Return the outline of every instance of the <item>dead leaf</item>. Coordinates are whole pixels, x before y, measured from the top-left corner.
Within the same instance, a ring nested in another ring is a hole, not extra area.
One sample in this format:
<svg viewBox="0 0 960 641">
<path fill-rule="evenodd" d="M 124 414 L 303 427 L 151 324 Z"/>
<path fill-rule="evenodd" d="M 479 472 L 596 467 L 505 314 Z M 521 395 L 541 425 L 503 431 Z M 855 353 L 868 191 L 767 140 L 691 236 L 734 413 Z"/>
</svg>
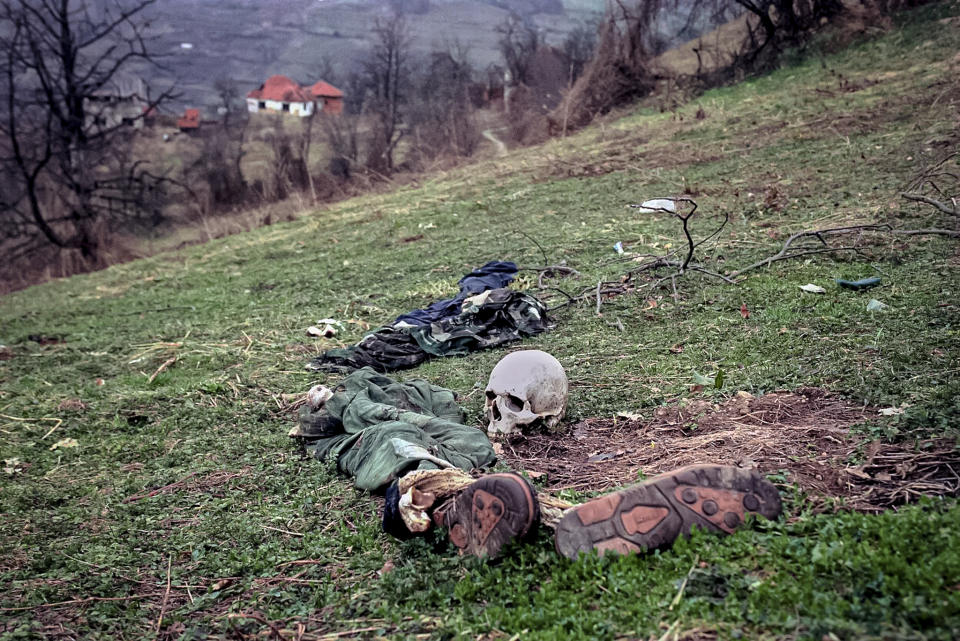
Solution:
<svg viewBox="0 0 960 641">
<path fill-rule="evenodd" d="M 382 577 L 395 569 L 395 565 L 392 561 L 388 559 L 384 564 L 380 570 L 378 571 L 378 575 Z"/>
<path fill-rule="evenodd" d="M 87 405 L 79 399 L 64 399 L 58 406 L 58 411 L 82 411 L 87 409 Z"/>
<path fill-rule="evenodd" d="M 24 470 L 21 460 L 17 457 L 8 459 L 4 459 L 4 465 L 3 469 L 4 473 L 11 476 L 21 472 Z"/>
<path fill-rule="evenodd" d="M 543 477 L 546 473 L 532 470 L 527 470 L 527 474 L 530 478 L 535 480 L 536 479 Z"/>
<path fill-rule="evenodd" d="M 676 344 L 669 348 L 669 352 L 676 354 L 682 353 L 684 350 L 684 345 L 682 344 Z"/>
<path fill-rule="evenodd" d="M 79 443 L 76 439 L 68 437 L 60 440 L 55 443 L 49 448 L 50 450 L 74 448 L 79 447 Z"/>
<path fill-rule="evenodd" d="M 581 422 L 574 426 L 572 433 L 573 438 L 576 440 L 583 440 L 587 438 L 589 432 L 587 423 Z"/>
<path fill-rule="evenodd" d="M 750 312 L 747 307 L 745 303 L 742 303 L 740 310 L 740 314 L 744 319 L 748 319 L 750 316 Z"/>
</svg>

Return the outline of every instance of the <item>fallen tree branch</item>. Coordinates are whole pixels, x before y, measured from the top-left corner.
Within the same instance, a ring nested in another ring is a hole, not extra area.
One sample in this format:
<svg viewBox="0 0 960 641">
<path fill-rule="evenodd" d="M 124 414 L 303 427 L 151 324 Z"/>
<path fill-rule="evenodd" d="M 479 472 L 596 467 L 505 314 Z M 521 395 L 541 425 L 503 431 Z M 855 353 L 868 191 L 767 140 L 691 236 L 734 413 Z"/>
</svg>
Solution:
<svg viewBox="0 0 960 641">
<path fill-rule="evenodd" d="M 778 261 L 816 253 L 827 253 L 835 251 L 848 251 L 852 250 L 859 251 L 859 247 L 846 247 L 830 248 L 827 243 L 825 237 L 856 232 L 884 230 L 888 231 L 892 230 L 892 226 L 885 224 L 869 224 L 831 228 L 819 230 L 807 230 L 793 234 L 785 241 L 779 252 L 744 268 L 727 274 L 729 278 L 734 280 L 741 275 L 747 272 L 773 263 Z M 826 247 L 817 249 L 807 248 L 799 248 L 791 251 L 794 242 L 806 238 L 816 238 Z"/>
<path fill-rule="evenodd" d="M 948 215 L 956 216 L 960 216 L 960 209 L 958 209 L 957 198 L 951 198 L 950 200 L 952 207 L 938 200 L 920 194 L 905 192 L 901 192 L 901 197 L 911 201 L 923 203 L 934 207 L 941 212 Z"/>
<path fill-rule="evenodd" d="M 930 229 L 912 229 L 902 230 L 894 229 L 889 232 L 896 235 L 941 235 L 951 237 L 960 237 L 960 231 L 932 228 Z"/>
<path fill-rule="evenodd" d="M 936 228 L 914 229 L 897 229 L 886 223 L 875 223 L 800 231 L 787 238 L 778 252 L 743 268 L 724 274 L 712 271 L 692 260 L 696 248 L 719 234 L 729 221 L 729 214 L 725 214 L 719 226 L 705 238 L 695 242 L 688 224 L 698 205 L 691 198 L 664 199 L 693 205 L 691 211 L 685 214 L 679 214 L 666 208 L 647 208 L 670 214 L 682 221 L 688 248 L 682 260 L 678 259 L 676 251 L 655 257 L 623 273 L 618 281 L 597 280 L 597 284 L 584 288 L 576 296 L 555 288 L 540 288 L 545 289 L 556 289 L 567 298 L 566 302 L 553 307 L 551 311 L 591 298 L 595 299 L 596 313 L 599 317 L 604 297 L 616 296 L 645 289 L 654 290 L 669 281 L 673 289 L 673 298 L 678 301 L 677 277 L 688 271 L 694 271 L 730 284 L 737 284 L 744 274 L 780 261 L 813 255 L 849 252 L 861 254 L 863 250 L 860 240 L 864 234 L 873 233 L 916 236 L 923 235 L 937 235 L 955 238 L 960 237 L 960 231 Z M 636 277 L 662 268 L 672 268 L 677 270 L 666 276 L 650 279 L 645 282 L 637 282 Z M 853 243 L 836 246 L 829 245 L 832 238 L 851 234 L 859 235 Z M 805 240 L 813 240 L 817 245 L 801 244 Z"/>
</svg>

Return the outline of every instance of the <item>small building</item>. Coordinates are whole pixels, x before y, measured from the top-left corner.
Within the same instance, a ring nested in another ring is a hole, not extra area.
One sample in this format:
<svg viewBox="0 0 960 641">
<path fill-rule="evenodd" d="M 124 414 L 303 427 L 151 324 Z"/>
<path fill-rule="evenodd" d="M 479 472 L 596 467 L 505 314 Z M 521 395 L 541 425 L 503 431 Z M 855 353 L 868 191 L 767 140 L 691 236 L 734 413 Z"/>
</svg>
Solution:
<svg viewBox="0 0 960 641">
<path fill-rule="evenodd" d="M 181 131 L 188 132 L 198 130 L 200 126 L 200 110 L 195 108 L 187 108 L 182 116 L 177 120 L 177 126 Z"/>
<path fill-rule="evenodd" d="M 309 89 L 311 95 L 316 102 L 318 111 L 334 114 L 341 114 L 343 110 L 343 99 L 344 95 L 342 91 L 326 82 L 321 80 L 312 85 Z"/>
<path fill-rule="evenodd" d="M 302 117 L 310 116 L 316 112 L 339 114 L 343 112 L 343 92 L 328 83 L 321 80 L 308 87 L 301 86 L 291 79 L 282 75 L 275 75 L 268 78 L 261 87 L 248 93 L 246 98 L 248 111 L 254 113 L 265 111 L 275 113 L 286 113 Z"/>
<path fill-rule="evenodd" d="M 279 113 L 286 113 L 302 117 L 311 116 L 314 112 L 314 99 L 309 92 L 288 77 L 281 75 L 275 75 L 268 78 L 260 88 L 249 92 L 247 96 L 248 112 L 255 113 L 261 111 L 269 111 Z"/>
<path fill-rule="evenodd" d="M 145 109 L 149 104 L 147 86 L 141 78 L 129 74 L 115 73 L 105 84 L 89 94 L 84 99 L 85 126 L 112 129 L 125 124 L 138 129 L 142 127 Z"/>
</svg>

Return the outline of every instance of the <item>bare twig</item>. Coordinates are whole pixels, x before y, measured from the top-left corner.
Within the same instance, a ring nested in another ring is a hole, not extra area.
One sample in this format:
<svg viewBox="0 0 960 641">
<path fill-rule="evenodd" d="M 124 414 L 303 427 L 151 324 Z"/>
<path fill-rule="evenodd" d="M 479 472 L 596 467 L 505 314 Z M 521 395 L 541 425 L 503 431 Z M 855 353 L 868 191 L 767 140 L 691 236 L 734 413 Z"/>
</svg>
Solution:
<svg viewBox="0 0 960 641">
<path fill-rule="evenodd" d="M 179 487 L 186 481 L 192 477 L 196 476 L 197 472 L 193 472 L 178 481 L 147 492 L 140 493 L 129 496 L 122 501 L 124 503 L 130 503 L 145 498 L 153 497 L 167 490 Z"/>
<path fill-rule="evenodd" d="M 111 602 L 141 599 L 157 596 L 157 592 L 148 594 L 140 594 L 121 597 L 90 597 L 57 602 L 40 604 L 32 606 L 26 606 L 7 608 L 0 608 L 0 612 L 28 611 L 29 610 L 54 608 L 69 605 L 83 604 L 97 602 Z"/>
<path fill-rule="evenodd" d="M 890 231 L 891 234 L 900 235 L 941 235 L 951 237 L 960 237 L 960 231 L 931 228 L 932 229 L 915 229 L 899 230 L 895 229 Z"/>
<path fill-rule="evenodd" d="M 228 620 L 239 619 L 250 619 L 268 627 L 270 629 L 272 638 L 283 640 L 284 638 L 280 630 L 272 622 L 268 621 L 265 617 L 258 613 L 231 613 L 227 615 Z"/>
<path fill-rule="evenodd" d="M 773 255 L 746 267 L 728 274 L 729 278 L 734 279 L 747 272 L 773 263 L 778 261 L 816 253 L 826 253 L 838 251 L 859 251 L 859 247 L 846 247 L 830 248 L 826 241 L 826 237 L 830 236 L 850 233 L 856 231 L 891 231 L 892 227 L 886 224 L 868 224 L 816 230 L 807 230 L 791 235 L 785 242 L 779 252 Z M 801 248 L 793 249 L 793 244 L 798 240 L 811 237 L 820 240 L 822 244 L 827 246 L 820 249 Z"/>
<path fill-rule="evenodd" d="M 905 199 L 930 205 L 945 214 L 955 216 L 960 216 L 960 210 L 958 207 L 957 198 L 951 198 L 949 203 L 953 206 L 949 206 L 945 203 L 935 199 L 920 194 L 914 193 L 903 192 L 899 195 Z"/>
<path fill-rule="evenodd" d="M 168 366 L 176 362 L 177 358 L 175 355 L 163 363 L 148 379 L 147 383 L 152 383 L 158 375 L 164 371 Z"/>
<path fill-rule="evenodd" d="M 536 239 L 525 232 L 521 230 L 516 230 L 519 234 L 523 236 L 535 244 L 540 251 L 543 258 L 544 265 L 548 265 L 550 262 L 546 252 L 543 247 Z"/>
<path fill-rule="evenodd" d="M 172 553 L 168 553 L 167 579 L 166 584 L 166 588 L 156 626 L 156 636 L 159 636 L 162 625 L 165 610 L 171 590 L 171 577 L 172 557 Z"/>
</svg>

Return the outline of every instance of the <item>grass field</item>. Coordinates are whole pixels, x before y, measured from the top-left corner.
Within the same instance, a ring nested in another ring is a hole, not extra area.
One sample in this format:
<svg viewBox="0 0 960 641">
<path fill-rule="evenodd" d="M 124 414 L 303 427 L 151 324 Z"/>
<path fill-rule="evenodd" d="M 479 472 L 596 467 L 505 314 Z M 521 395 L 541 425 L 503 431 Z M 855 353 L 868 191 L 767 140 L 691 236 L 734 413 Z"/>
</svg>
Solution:
<svg viewBox="0 0 960 641">
<path fill-rule="evenodd" d="M 621 259 L 683 248 L 679 222 L 663 214 L 640 214 L 624 205 L 657 196 L 691 194 L 700 204 L 692 234 L 705 238 L 725 213 L 730 221 L 718 236 L 697 248 L 697 262 L 710 271 L 730 272 L 775 253 L 792 232 L 860 223 L 888 223 L 898 228 L 955 228 L 956 221 L 899 199 L 898 192 L 919 170 L 960 146 L 960 3 L 938 2 L 898 17 L 894 30 L 836 54 L 811 57 L 765 77 L 708 93 L 673 114 L 636 110 L 570 137 L 436 176 L 394 192 L 348 200 L 285 223 L 26 290 L 0 298 L 0 558 L 0 639 L 336 639 L 342 638 L 585 639 L 948 639 L 960 637 L 960 508 L 951 497 L 913 497 L 910 505 L 876 513 L 846 509 L 844 497 L 825 500 L 787 469 L 770 474 L 784 489 L 785 515 L 776 522 L 757 522 L 726 539 L 702 532 L 655 556 L 567 560 L 555 554 L 548 529 L 495 564 L 457 557 L 442 535 L 400 542 L 379 532 L 379 499 L 356 490 L 328 466 L 300 456 L 286 435 L 295 420 L 294 402 L 313 384 L 338 378 L 304 370 L 307 359 L 405 311 L 453 293 L 461 274 L 491 259 L 513 259 L 526 268 L 564 261 L 581 275 L 544 283 L 575 295 L 638 265 Z M 811 255 L 747 272 L 737 285 L 697 272 L 631 292 L 572 305 L 556 289 L 538 291 L 536 271 L 524 271 L 516 284 L 555 304 L 556 329 L 520 344 L 549 351 L 561 360 L 572 383 L 565 432 L 587 419 L 639 414 L 639 425 L 666 409 L 808 387 L 820 388 L 869 415 L 836 437 L 851 453 L 836 466 L 856 468 L 876 441 L 909 453 L 956 436 L 960 423 L 958 239 L 869 233 L 858 240 L 858 251 Z M 429 362 L 399 378 L 424 378 L 458 392 L 472 422 L 480 426 L 484 384 L 502 349 Z M 305 328 L 330 315 L 346 322 L 348 329 L 334 340 L 307 338 Z M 881 276 L 882 286 L 864 293 L 840 290 L 833 280 Z M 584 486 L 562 494 L 575 500 L 594 493 Z M 806 283 L 822 285 L 826 294 L 803 293 Z M 870 298 L 887 307 L 867 312 Z"/>
</svg>

